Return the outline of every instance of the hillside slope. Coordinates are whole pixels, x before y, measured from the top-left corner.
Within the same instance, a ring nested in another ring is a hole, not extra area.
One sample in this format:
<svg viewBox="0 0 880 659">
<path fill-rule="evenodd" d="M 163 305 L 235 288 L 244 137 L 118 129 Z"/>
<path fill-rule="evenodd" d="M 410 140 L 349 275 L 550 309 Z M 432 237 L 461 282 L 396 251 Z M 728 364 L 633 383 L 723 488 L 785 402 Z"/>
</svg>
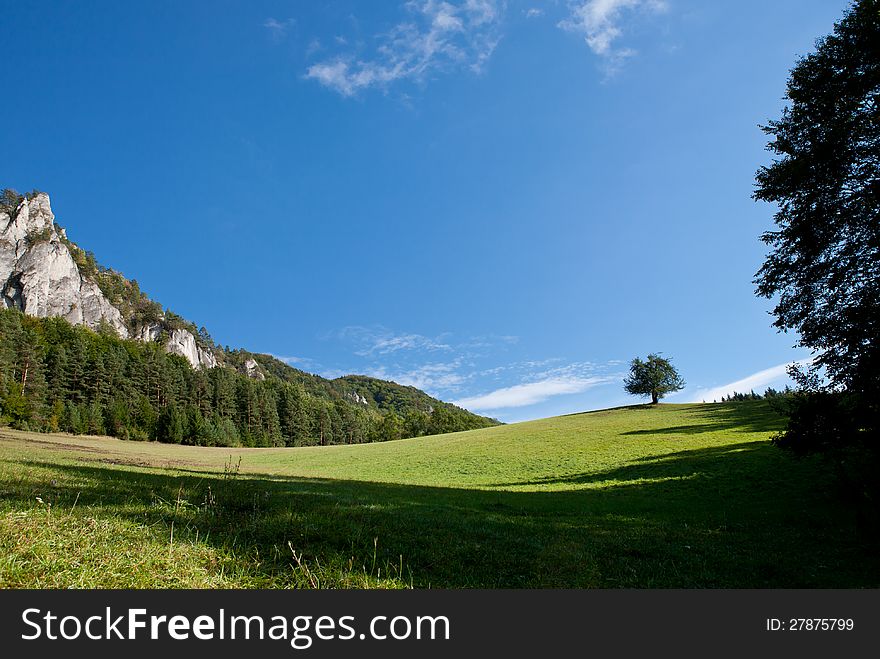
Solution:
<svg viewBox="0 0 880 659">
<path fill-rule="evenodd" d="M 736 403 L 622 408 L 426 438 L 356 446 L 284 449 L 203 449 L 60 435 L 39 435 L 0 431 L 0 586 L 226 587 L 878 587 L 880 580 L 877 543 L 859 528 L 854 513 L 836 497 L 829 471 L 817 460 L 793 458 L 766 441 L 783 421 L 764 400 Z"/>
</svg>

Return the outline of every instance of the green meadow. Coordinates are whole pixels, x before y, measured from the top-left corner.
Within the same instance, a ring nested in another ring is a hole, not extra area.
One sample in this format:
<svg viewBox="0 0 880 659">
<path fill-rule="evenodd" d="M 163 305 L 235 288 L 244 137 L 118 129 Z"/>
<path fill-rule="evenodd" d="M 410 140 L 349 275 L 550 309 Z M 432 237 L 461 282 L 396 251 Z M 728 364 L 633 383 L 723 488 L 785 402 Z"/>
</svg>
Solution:
<svg viewBox="0 0 880 659">
<path fill-rule="evenodd" d="M 723 404 L 635 406 L 444 435 L 365 445 L 272 449 L 231 449 L 192 447 L 82 436 L 37 434 L 0 429 L 0 587 L 446 588 L 643 587 L 880 587 L 878 548 L 859 525 L 855 514 L 839 496 L 828 468 L 817 459 L 796 459 L 767 441 L 784 423 L 766 400 Z"/>
</svg>

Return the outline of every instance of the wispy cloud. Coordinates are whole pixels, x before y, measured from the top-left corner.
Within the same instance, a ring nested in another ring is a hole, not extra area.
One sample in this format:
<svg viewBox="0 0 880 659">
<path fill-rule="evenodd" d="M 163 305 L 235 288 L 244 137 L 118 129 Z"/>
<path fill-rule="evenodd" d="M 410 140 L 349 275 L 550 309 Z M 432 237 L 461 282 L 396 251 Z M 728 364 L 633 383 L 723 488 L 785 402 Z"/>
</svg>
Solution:
<svg viewBox="0 0 880 659">
<path fill-rule="evenodd" d="M 473 411 L 488 411 L 527 406 L 543 402 L 552 397 L 562 395 L 581 393 L 591 388 L 616 380 L 608 376 L 595 376 L 586 378 L 569 376 L 569 377 L 560 376 L 501 388 L 485 394 L 464 398 L 454 401 L 456 405 Z"/>
<path fill-rule="evenodd" d="M 484 335 L 471 337 L 460 344 L 458 348 L 468 350 L 493 349 L 499 346 L 508 346 L 516 344 L 519 340 L 519 337 L 514 335 Z"/>
<path fill-rule="evenodd" d="M 603 68 L 607 76 L 613 76 L 627 59 L 635 55 L 636 51 L 630 48 L 615 47 L 615 43 L 623 34 L 622 22 L 624 13 L 639 10 L 650 13 L 662 13 L 669 7 L 664 0 L 571 0 L 569 3 L 570 15 L 558 24 L 560 28 L 583 36 L 590 49 L 603 59 Z"/>
<path fill-rule="evenodd" d="M 326 334 L 321 338 L 347 344 L 352 358 L 344 368 L 344 373 L 359 373 L 415 387 L 443 400 L 457 399 L 457 404 L 472 410 L 497 410 L 532 405 L 556 396 L 581 393 L 595 386 L 621 380 L 620 363 L 572 361 L 555 357 L 510 359 L 510 353 L 518 351 L 518 337 L 506 334 L 488 334 L 459 337 L 449 332 L 433 336 L 392 330 L 383 326 L 350 326 Z M 342 375 L 343 369 L 321 371 L 327 377 Z"/>
<path fill-rule="evenodd" d="M 296 23 L 295 19 L 291 18 L 280 20 L 270 17 L 263 22 L 263 27 L 267 29 L 272 39 L 279 41 L 283 39 L 287 34 L 289 30 Z"/>
<path fill-rule="evenodd" d="M 429 74 L 436 71 L 465 68 L 475 72 L 481 72 L 500 40 L 499 23 L 503 9 L 498 0 L 463 0 L 456 2 L 437 0 L 410 0 L 403 5 L 408 19 L 398 23 L 388 32 L 377 37 L 379 45 L 363 59 L 352 53 L 342 53 L 332 58 L 314 64 L 307 69 L 306 78 L 313 79 L 344 96 L 353 96 L 364 90 L 375 87 L 384 88 L 396 81 L 405 80 L 424 81 Z"/>
<path fill-rule="evenodd" d="M 788 377 L 787 370 L 792 363 L 781 364 L 762 370 L 730 383 L 711 388 L 700 389 L 692 393 L 682 392 L 681 396 L 687 397 L 689 402 L 706 402 L 718 400 L 735 392 L 747 393 L 753 390 L 760 393 L 768 386 L 787 381 Z M 812 362 L 811 358 L 794 362 L 800 365 L 806 365 Z"/>
<path fill-rule="evenodd" d="M 450 346 L 431 338 L 416 334 L 401 335 L 377 338 L 373 344 L 368 349 L 355 353 L 362 356 L 379 355 L 384 355 L 402 350 L 427 350 L 431 351 L 446 350 L 451 350 Z"/>
<path fill-rule="evenodd" d="M 523 10 L 524 15 L 528 18 L 536 18 L 541 16 L 544 14 L 544 10 L 540 8 L 533 7 Z"/>
<path fill-rule="evenodd" d="M 354 344 L 355 350 L 354 354 L 363 357 L 368 357 L 393 353 L 401 351 L 427 351 L 431 352 L 451 350 L 451 346 L 443 341 L 442 337 L 429 337 L 414 333 L 396 333 L 384 327 L 349 326 L 330 334 L 327 338 L 336 338 Z"/>
<path fill-rule="evenodd" d="M 367 375 L 381 379 L 390 380 L 402 385 L 415 387 L 435 396 L 444 391 L 454 390 L 466 380 L 468 376 L 460 372 L 461 361 L 455 361 L 448 363 L 429 363 L 406 370 L 398 371 L 382 368 L 368 369 Z"/>
</svg>

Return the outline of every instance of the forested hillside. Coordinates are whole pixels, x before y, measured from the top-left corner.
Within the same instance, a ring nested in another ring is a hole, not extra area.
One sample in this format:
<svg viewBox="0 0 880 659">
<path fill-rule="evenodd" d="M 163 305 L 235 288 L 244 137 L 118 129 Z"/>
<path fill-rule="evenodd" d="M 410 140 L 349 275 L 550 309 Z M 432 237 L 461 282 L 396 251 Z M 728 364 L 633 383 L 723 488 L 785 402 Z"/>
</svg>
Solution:
<svg viewBox="0 0 880 659">
<path fill-rule="evenodd" d="M 183 357 L 167 353 L 159 343 L 120 339 L 110 331 L 96 332 L 58 318 L 34 318 L 13 309 L 0 310 L 0 421 L 21 429 L 111 435 L 119 438 L 212 446 L 292 446 L 364 443 L 491 426 L 496 422 L 433 399 L 415 389 L 368 378 L 343 378 L 331 381 L 293 369 L 273 358 L 239 351 L 224 352 L 226 366 L 195 370 Z M 247 376 L 234 368 L 238 362 L 255 357 L 264 369 L 260 377 Z"/>
</svg>

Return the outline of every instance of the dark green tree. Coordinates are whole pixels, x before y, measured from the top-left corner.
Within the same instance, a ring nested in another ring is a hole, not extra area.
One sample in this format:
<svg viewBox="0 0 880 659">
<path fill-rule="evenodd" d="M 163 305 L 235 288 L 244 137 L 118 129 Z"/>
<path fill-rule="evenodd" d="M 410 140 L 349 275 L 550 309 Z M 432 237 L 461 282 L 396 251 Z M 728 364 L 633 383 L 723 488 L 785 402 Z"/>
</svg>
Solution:
<svg viewBox="0 0 880 659">
<path fill-rule="evenodd" d="M 40 409 L 44 401 L 46 392 L 44 350 L 38 333 L 32 327 L 24 327 L 19 338 L 18 364 L 17 377 L 21 386 L 21 391 L 29 400 L 33 409 Z"/>
<path fill-rule="evenodd" d="M 223 419 L 233 419 L 236 413 L 236 383 L 235 376 L 231 371 L 224 369 L 212 369 L 209 376 L 213 385 L 214 403 L 214 409 Z"/>
<path fill-rule="evenodd" d="M 428 433 L 431 416 L 426 411 L 415 409 L 408 410 L 404 418 L 405 432 L 408 437 L 418 437 Z"/>
<path fill-rule="evenodd" d="M 186 420 L 184 415 L 174 403 L 170 403 L 163 408 L 158 417 L 156 424 L 156 438 L 162 442 L 179 444 L 183 442 L 186 430 Z"/>
<path fill-rule="evenodd" d="M 69 393 L 67 388 L 68 376 L 68 360 L 66 350 L 63 344 L 59 344 L 52 347 L 47 357 L 47 379 L 49 383 L 49 397 L 51 401 L 63 401 L 68 397 Z"/>
<path fill-rule="evenodd" d="M 199 410 L 203 416 L 208 417 L 213 410 L 212 402 L 213 394 L 210 380 L 204 370 L 199 369 L 191 372 L 191 379 L 189 389 L 190 393 L 189 398 L 194 401 Z"/>
<path fill-rule="evenodd" d="M 247 378 L 242 378 L 238 380 L 237 393 L 238 407 L 237 424 L 247 446 L 259 446 L 261 420 L 257 394 L 257 386 L 254 380 Z"/>
<path fill-rule="evenodd" d="M 0 393 L 6 390 L 12 383 L 18 381 L 15 374 L 21 333 L 21 321 L 23 314 L 14 308 L 0 311 Z"/>
<path fill-rule="evenodd" d="M 313 436 L 321 446 L 330 445 L 333 441 L 333 421 L 331 413 L 332 405 L 327 401 L 315 398 L 312 401 Z"/>
<path fill-rule="evenodd" d="M 685 383 L 669 360 L 653 353 L 648 355 L 647 360 L 637 358 L 633 359 L 630 365 L 630 373 L 624 380 L 624 389 L 632 395 L 645 396 L 650 396 L 652 404 L 656 404 L 668 393 L 684 389 Z"/>
<path fill-rule="evenodd" d="M 121 395 L 116 395 L 106 409 L 105 418 L 105 426 L 108 433 L 116 437 L 124 438 L 128 438 L 128 431 L 130 412 L 127 404 L 125 400 Z"/>
<path fill-rule="evenodd" d="M 11 423 L 16 427 L 22 428 L 31 416 L 31 411 L 29 402 L 22 392 L 21 384 L 16 383 L 12 383 L 8 388 L 4 395 L 0 398 L 0 422 L 7 423 Z"/>
<path fill-rule="evenodd" d="M 285 439 L 285 444 L 289 446 L 300 446 L 309 444 L 311 422 L 306 401 L 306 394 L 302 385 L 284 383 L 279 398 L 279 413 L 282 433 Z"/>
<path fill-rule="evenodd" d="M 396 440 L 402 438 L 404 429 L 403 419 L 393 411 L 384 415 L 380 424 L 377 429 L 378 441 L 387 441 Z"/>
<path fill-rule="evenodd" d="M 100 405 L 106 404 L 109 398 L 111 384 L 108 376 L 105 358 L 105 353 L 97 351 L 89 362 L 86 380 L 86 386 L 89 400 Z"/>
<path fill-rule="evenodd" d="M 87 421 L 84 417 L 82 406 L 72 401 L 68 401 L 65 410 L 65 417 L 62 425 L 66 431 L 76 434 L 83 434 L 87 432 Z"/>
<path fill-rule="evenodd" d="M 257 387 L 256 394 L 257 392 L 256 401 L 260 423 L 260 429 L 263 439 L 260 445 L 275 446 L 283 446 L 284 442 L 281 434 L 276 395 L 274 391 L 265 383 L 260 383 Z"/>
<path fill-rule="evenodd" d="M 84 328 L 75 327 L 72 337 L 67 349 L 68 362 L 66 371 L 68 378 L 67 389 L 73 402 L 78 403 L 84 401 L 88 369 L 88 333 Z"/>
<path fill-rule="evenodd" d="M 775 161 L 757 171 L 755 199 L 776 204 L 775 229 L 761 236 L 771 250 L 755 279 L 758 295 L 776 300 L 774 325 L 780 330 L 798 332 L 798 345 L 810 349 L 815 357 L 809 369 L 791 371 L 800 390 L 788 399 L 788 425 L 774 443 L 798 452 L 816 452 L 826 455 L 848 493 L 879 522 L 880 498 L 880 338 L 880 0 L 855 1 L 829 34 L 818 41 L 814 52 L 800 59 L 791 71 L 786 92 L 788 104 L 779 119 L 764 126 Z"/>
<path fill-rule="evenodd" d="M 761 128 L 772 138 L 767 147 L 777 158 L 757 172 L 754 198 L 778 205 L 774 218 L 777 228 L 762 235 L 762 240 L 772 248 L 755 279 L 759 296 L 776 299 L 774 326 L 783 331 L 794 330 L 800 334 L 799 345 L 811 349 L 816 356 L 812 370 L 823 369 L 832 386 L 861 392 L 875 399 L 880 392 L 880 0 L 864 0 L 854 3 L 830 35 L 818 40 L 815 52 L 800 59 L 791 71 L 787 87 L 788 104 L 781 117 Z"/>
</svg>

